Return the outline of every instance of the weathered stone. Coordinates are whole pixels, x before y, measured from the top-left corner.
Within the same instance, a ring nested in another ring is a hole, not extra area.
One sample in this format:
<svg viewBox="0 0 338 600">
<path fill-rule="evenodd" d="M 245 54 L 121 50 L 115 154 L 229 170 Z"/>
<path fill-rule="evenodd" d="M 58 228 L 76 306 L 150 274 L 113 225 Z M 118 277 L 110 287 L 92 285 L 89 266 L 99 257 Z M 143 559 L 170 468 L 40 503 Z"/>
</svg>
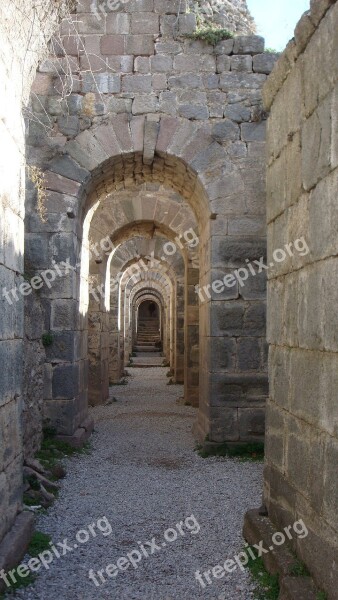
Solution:
<svg viewBox="0 0 338 600">
<path fill-rule="evenodd" d="M 239 131 L 239 127 L 229 120 L 223 120 L 213 126 L 212 131 L 212 136 L 216 141 L 221 143 L 229 140 L 233 141 L 239 139 L 240 135 Z"/>
<path fill-rule="evenodd" d="M 132 114 L 136 115 L 148 113 L 153 113 L 157 111 L 159 105 L 158 101 L 158 97 L 154 95 L 149 96 L 141 97 L 134 99 L 132 106 Z"/>
<path fill-rule="evenodd" d="M 132 14 L 131 21 L 131 32 L 134 34 L 159 34 L 159 18 L 156 14 L 149 12 L 140 12 L 139 14 L 137 13 Z"/>
<path fill-rule="evenodd" d="M 226 40 L 223 40 L 216 45 L 215 48 L 215 54 L 218 55 L 229 55 L 233 53 L 234 45 L 234 39 L 230 39 Z"/>
<path fill-rule="evenodd" d="M 122 35 L 108 35 L 101 38 L 101 53 L 104 55 L 122 55 L 125 50 L 125 37 Z M 134 54 L 127 49 L 127 53 Z"/>
<path fill-rule="evenodd" d="M 171 71 L 172 70 L 173 62 L 171 57 L 165 56 L 160 54 L 154 55 L 156 56 L 151 57 L 151 72 L 154 73 L 166 73 Z"/>
<path fill-rule="evenodd" d="M 68 116 L 64 117 L 59 117 L 58 119 L 58 123 L 59 131 L 68 137 L 72 137 L 76 136 L 79 131 L 80 126 L 79 119 L 77 116 Z"/>
<path fill-rule="evenodd" d="M 241 125 L 241 139 L 247 142 L 259 141 L 265 141 L 266 135 L 266 122 L 262 121 L 264 122 L 258 123 L 245 123 Z"/>
<path fill-rule="evenodd" d="M 264 52 L 264 47 L 265 43 L 263 38 L 259 36 L 239 36 L 235 38 L 234 43 L 233 54 L 249 54 L 253 55 L 258 54 Z"/>
<path fill-rule="evenodd" d="M 232 56 L 231 59 L 231 71 L 236 72 L 252 72 L 253 61 L 252 56 Z"/>
<path fill-rule="evenodd" d="M 217 73 L 229 72 L 231 68 L 231 60 L 229 56 L 223 55 L 218 55 L 217 58 L 216 65 L 216 69 Z"/>
<path fill-rule="evenodd" d="M 189 104 L 185 105 L 183 104 L 181 105 L 179 104 L 178 108 L 180 116 L 187 117 L 185 118 L 196 120 L 204 120 L 209 118 L 209 112 L 207 106 L 201 105 L 196 104 L 196 105 Z"/>
<path fill-rule="evenodd" d="M 136 57 L 134 63 L 134 70 L 139 73 L 144 74 L 149 74 L 150 72 L 150 58 L 148 57 Z"/>
<path fill-rule="evenodd" d="M 250 120 L 251 116 L 251 109 L 240 103 L 229 105 L 225 108 L 224 115 L 227 118 L 238 123 L 242 123 Z"/>
<path fill-rule="evenodd" d="M 196 75 L 192 73 L 188 73 L 188 74 L 180 76 L 175 76 L 169 77 L 168 84 L 170 88 L 180 88 L 184 87 L 193 88 L 201 88 L 202 84 L 201 75 Z"/>
<path fill-rule="evenodd" d="M 270 74 L 276 63 L 280 55 L 270 52 L 268 53 L 260 54 L 256 54 L 253 58 L 253 71 L 257 73 Z"/>
<path fill-rule="evenodd" d="M 196 29 L 197 25 L 197 21 L 196 16 L 192 13 L 188 14 L 179 16 L 179 34 L 182 35 L 192 34 Z"/>
<path fill-rule="evenodd" d="M 122 90 L 125 92 L 151 92 L 151 84 L 152 80 L 150 75 L 124 75 L 122 82 Z"/>
<path fill-rule="evenodd" d="M 126 38 L 126 50 L 127 54 L 134 55 L 145 56 L 154 55 L 154 37 L 151 35 L 127 35 Z"/>
<path fill-rule="evenodd" d="M 106 21 L 106 34 L 129 34 L 130 30 L 129 16 L 127 14 L 117 13 L 111 13 L 107 14 Z"/>
</svg>

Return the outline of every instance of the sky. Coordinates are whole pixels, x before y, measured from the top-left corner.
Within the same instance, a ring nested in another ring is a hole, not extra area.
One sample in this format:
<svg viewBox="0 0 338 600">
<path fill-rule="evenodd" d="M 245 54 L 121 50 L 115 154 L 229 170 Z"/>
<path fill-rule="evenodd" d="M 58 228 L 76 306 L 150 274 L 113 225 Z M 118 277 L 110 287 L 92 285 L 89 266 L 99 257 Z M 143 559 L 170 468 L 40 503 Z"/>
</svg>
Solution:
<svg viewBox="0 0 338 600">
<path fill-rule="evenodd" d="M 309 10 L 310 0 L 246 0 L 250 11 L 256 22 L 257 28 L 257 33 L 265 37 L 266 43 L 266 48 L 272 48 L 282 52 L 287 43 L 293 36 L 295 27 L 301 16 L 305 11 Z"/>
</svg>

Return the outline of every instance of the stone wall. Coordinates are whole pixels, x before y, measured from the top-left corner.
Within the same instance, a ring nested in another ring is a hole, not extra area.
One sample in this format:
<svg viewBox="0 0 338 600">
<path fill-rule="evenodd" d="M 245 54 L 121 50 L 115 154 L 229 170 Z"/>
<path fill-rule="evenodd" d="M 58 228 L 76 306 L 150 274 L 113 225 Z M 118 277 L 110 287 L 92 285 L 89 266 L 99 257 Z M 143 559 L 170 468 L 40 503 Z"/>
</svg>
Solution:
<svg viewBox="0 0 338 600">
<path fill-rule="evenodd" d="M 0 389 L 0 541 L 10 530 L 18 514 L 22 509 L 22 467 L 24 450 L 23 443 L 27 443 L 28 453 L 40 438 L 40 416 L 35 414 L 35 409 L 28 414 L 31 407 L 27 399 L 24 384 L 31 388 L 31 399 L 33 403 L 39 376 L 35 370 L 36 361 L 41 363 L 41 341 L 36 354 L 36 348 L 26 344 L 24 349 L 24 296 L 18 292 L 19 286 L 24 283 L 24 223 L 25 201 L 25 128 L 22 113 L 23 107 L 27 104 L 31 87 L 39 59 L 46 49 L 45 44 L 62 8 L 62 1 L 56 6 L 48 2 L 44 7 L 34 8 L 34 2 L 25 0 L 14 0 L 0 5 L 0 31 L 1 45 L 0 68 L 0 275 L 2 289 L 0 300 L 0 358 L 1 366 Z M 27 520 L 24 515 L 18 521 L 19 530 L 26 527 Z M 28 373 L 32 378 L 28 384 L 29 377 L 24 379 L 24 354 Z M 2 550 L 0 567 L 4 566 L 4 555 Z M 28 44 L 34 51 L 27 53 Z M 9 293 L 13 288 L 18 296 Z M 8 301 L 3 291 L 9 292 Z M 31 441 L 37 431 L 36 441 Z M 26 547 L 22 541 L 22 551 Z M 40 393 L 39 402 L 43 399 Z"/>
<path fill-rule="evenodd" d="M 268 127 L 268 151 L 267 200 L 269 261 L 274 250 L 304 235 L 310 251 L 307 255 L 287 259 L 270 275 L 268 297 L 268 340 L 270 344 L 270 380 L 271 388 L 267 414 L 267 455 L 265 471 L 265 499 L 270 517 L 280 528 L 302 517 L 309 531 L 309 537 L 297 541 L 297 552 L 331 600 L 337 597 L 338 473 L 338 424 L 337 420 L 338 384 L 338 332 L 337 328 L 338 248 L 337 223 L 338 173 L 338 2 L 330 0 L 311 1 L 311 12 L 304 15 L 295 31 L 295 40 L 290 43 L 274 69 L 264 89 L 266 107 L 271 110 Z"/>
<path fill-rule="evenodd" d="M 255 23 L 248 9 L 246 0 L 189 0 L 188 4 L 192 13 L 196 14 L 199 23 L 202 27 L 212 24 L 227 29 L 235 34 L 244 35 L 249 35 L 256 32 L 256 28 Z"/>
</svg>

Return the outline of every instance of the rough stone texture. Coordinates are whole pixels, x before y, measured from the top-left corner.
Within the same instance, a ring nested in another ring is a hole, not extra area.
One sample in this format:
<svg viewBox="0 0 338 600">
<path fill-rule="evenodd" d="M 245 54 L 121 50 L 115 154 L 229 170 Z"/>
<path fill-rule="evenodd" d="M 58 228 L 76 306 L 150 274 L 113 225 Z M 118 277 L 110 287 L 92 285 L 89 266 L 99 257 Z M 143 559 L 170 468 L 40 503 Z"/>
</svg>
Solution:
<svg viewBox="0 0 338 600">
<path fill-rule="evenodd" d="M 28 432 L 26 413 L 30 401 L 39 403 L 42 399 L 31 397 L 28 403 L 24 391 L 24 352 L 30 353 L 26 358 L 26 365 L 35 363 L 35 349 L 26 344 L 24 349 L 24 297 L 17 289 L 24 284 L 24 219 L 25 197 L 25 146 L 22 107 L 26 107 L 39 59 L 46 50 L 43 44 L 42 30 L 47 41 L 57 21 L 55 3 L 49 2 L 35 9 L 34 2 L 16 1 L 0 5 L 0 28 L 1 46 L 0 69 L 1 91 L 0 100 L 0 275 L 2 286 L 0 302 L 0 345 L 1 367 L 0 400 L 0 541 L 6 534 L 9 541 L 1 549 L 0 563 L 14 565 L 13 553 L 20 557 L 19 538 L 22 534 L 23 547 L 28 539 L 20 528 L 24 515 L 17 517 L 22 508 L 22 479 L 23 443 L 33 444 L 32 439 L 40 428 L 40 420 L 33 425 L 32 432 Z M 42 79 L 36 83 L 38 92 L 46 93 L 48 75 L 41 73 Z M 8 303 L 2 292 L 14 289 L 19 294 Z M 27 46 L 34 39 L 35 52 L 28 52 Z M 60 11 L 64 3 L 59 3 Z M 30 187 L 28 185 L 27 200 Z"/>
<path fill-rule="evenodd" d="M 200 406 L 198 434 L 219 440 L 262 439 L 264 432 L 264 397 L 266 393 L 266 354 L 264 350 L 264 283 L 250 281 L 241 292 L 230 290 L 219 296 L 213 289 L 211 302 L 206 302 L 207 317 L 198 305 L 195 284 L 208 285 L 217 274 L 242 266 L 254 251 L 264 253 L 264 230 L 257 231 L 255 219 L 264 217 L 264 160 L 262 150 L 265 135 L 261 88 L 265 80 L 264 41 L 253 33 L 245 2 L 214 3 L 209 18 L 226 27 L 225 15 L 239 37 L 219 43 L 216 47 L 185 37 L 195 29 L 196 19 L 183 2 L 178 16 L 179 3 L 160 0 L 139 5 L 129 1 L 117 11 L 108 12 L 107 19 L 95 20 L 88 4 L 78 8 L 80 16 L 77 28 L 81 36 L 78 61 L 71 62 L 73 87 L 65 103 L 57 101 L 55 76 L 47 61 L 40 69 L 35 86 L 41 105 L 32 96 L 32 107 L 42 123 L 46 110 L 53 125 L 52 137 L 31 122 L 28 141 L 31 158 L 48 170 L 45 181 L 53 199 L 48 204 L 47 226 L 41 226 L 31 210 L 26 229 L 27 255 L 36 269 L 48 268 L 51 258 L 70 261 L 77 271 L 71 273 L 65 290 L 59 283 L 44 299 L 45 319 L 59 343 L 52 345 L 46 356 L 46 388 L 49 392 L 43 415 L 63 435 L 72 435 L 85 419 L 88 389 L 90 403 L 97 404 L 107 400 L 109 380 L 120 380 L 131 353 L 135 328 L 135 312 L 141 288 L 157 294 L 163 308 L 163 349 L 176 381 L 185 380 L 185 401 Z M 157 267 L 128 284 L 134 251 L 127 249 L 120 256 L 119 270 L 124 278 L 114 293 L 83 300 L 89 284 L 105 288 L 108 256 L 103 253 L 86 264 L 83 246 L 116 235 L 116 244 L 125 244 L 136 235 L 154 236 L 154 222 L 158 229 L 155 239 L 163 235 L 172 240 L 187 230 L 202 231 L 200 257 L 190 249 L 179 247 L 180 260 L 191 260 L 191 266 L 177 278 L 177 270 L 158 249 L 157 260 L 168 264 L 163 272 Z M 237 356 L 230 372 L 236 383 L 223 377 L 222 366 L 217 367 L 218 381 L 201 388 L 201 378 L 211 382 L 213 368 L 210 363 L 211 349 L 215 335 L 226 343 L 230 336 Z M 240 219 L 245 213 L 248 219 L 245 230 L 234 227 L 221 253 L 217 250 L 227 230 L 227 219 Z M 226 323 L 227 315 L 241 309 L 245 301 L 237 329 Z M 63 37 L 73 53 L 69 37 L 69 21 L 61 26 Z M 100 200 L 100 210 L 88 213 L 95 193 Z M 252 73 L 254 56 L 261 56 L 260 72 Z M 210 322 L 222 324 L 216 334 L 206 325 Z M 83 217 L 88 224 L 87 239 L 82 240 Z M 109 295 L 114 316 L 105 312 Z M 117 292 L 123 299 L 118 310 L 114 297 Z M 217 213 L 217 218 L 209 226 L 209 213 Z M 149 186 L 160 185 L 153 198 Z M 88 72 L 88 59 L 92 61 L 94 72 Z M 215 410 L 209 411 L 210 393 Z M 226 422 L 230 410 L 232 427 Z M 169 190 L 177 197 L 168 199 Z M 199 9 L 210 11 L 205 4 Z"/>
<path fill-rule="evenodd" d="M 253 19 L 248 9 L 246 0 L 237 0 L 233 1 L 225 0 L 188 0 L 191 11 L 198 15 L 203 22 L 210 23 L 214 23 L 237 34 L 248 35 L 255 33 L 256 27 Z"/>
<path fill-rule="evenodd" d="M 270 517 L 277 526 L 302 518 L 310 532 L 307 538 L 297 541 L 295 548 L 320 587 L 326 591 L 330 600 L 335 598 L 338 589 L 337 572 L 337 495 L 332 493 L 337 487 L 337 388 L 336 384 L 338 357 L 336 314 L 331 316 L 329 306 L 336 293 L 337 253 L 336 183 L 338 174 L 335 150 L 337 134 L 335 127 L 337 119 L 336 89 L 337 71 L 335 67 L 338 48 L 338 2 L 313 2 L 312 11 L 304 16 L 296 28 L 296 45 L 288 47 L 277 63 L 264 90 L 266 104 L 272 108 L 268 126 L 268 172 L 267 176 L 268 248 L 268 262 L 275 249 L 304 236 L 310 252 L 302 256 L 297 253 L 279 265 L 269 276 L 268 340 L 270 344 L 270 395 L 267 414 L 267 452 L 264 495 Z M 282 598 L 293 597 L 289 586 L 284 585 Z M 324 64 L 317 68 L 324 43 L 326 47 Z"/>
<path fill-rule="evenodd" d="M 278 574 L 279 578 L 280 592 L 277 600 L 316 600 L 319 595 L 319 591 L 315 586 L 313 580 L 309 577 L 296 576 L 295 571 L 300 568 L 296 557 L 289 547 L 289 540 L 284 531 L 278 531 L 268 518 L 260 515 L 259 510 L 251 510 L 246 513 L 243 530 L 243 534 L 246 541 L 251 545 L 258 545 L 263 543 L 263 548 L 271 550 L 267 553 L 263 553 L 262 557 L 265 567 L 269 573 L 273 575 Z M 281 545 L 271 544 L 275 535 L 277 540 L 281 538 L 282 534 L 287 540 Z M 292 537 L 298 537 L 292 527 L 293 523 L 289 523 L 289 535 Z"/>
<path fill-rule="evenodd" d="M 0 543 L 0 571 L 4 570 L 6 574 L 10 569 L 15 568 L 24 557 L 30 543 L 34 528 L 34 516 L 32 512 L 23 511 L 17 516 L 13 526 Z M 1 579 L 0 584 L 0 593 L 6 590 L 5 582 Z"/>
</svg>

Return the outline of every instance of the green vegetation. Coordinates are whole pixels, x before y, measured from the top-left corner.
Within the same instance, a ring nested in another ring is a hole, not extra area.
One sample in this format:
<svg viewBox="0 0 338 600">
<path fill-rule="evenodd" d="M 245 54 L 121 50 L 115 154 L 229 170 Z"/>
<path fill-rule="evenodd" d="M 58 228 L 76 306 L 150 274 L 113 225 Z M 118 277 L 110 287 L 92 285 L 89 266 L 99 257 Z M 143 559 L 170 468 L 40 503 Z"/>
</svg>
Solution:
<svg viewBox="0 0 338 600">
<path fill-rule="evenodd" d="M 270 575 L 265 568 L 262 558 L 259 558 L 256 549 L 250 548 L 256 557 L 255 561 L 250 555 L 247 567 L 250 571 L 253 578 L 257 585 L 255 592 L 255 600 L 278 600 L 280 590 L 279 583 L 279 574 Z M 243 550 L 247 553 L 247 548 Z"/>
<path fill-rule="evenodd" d="M 266 48 L 265 51 L 265 53 L 279 54 L 281 53 L 276 50 L 277 49 L 271 48 Z"/>
<path fill-rule="evenodd" d="M 16 590 L 23 588 L 25 588 L 33 584 L 36 578 L 36 576 L 31 573 L 26 577 L 21 577 L 17 574 L 15 574 L 16 582 L 17 583 L 12 583 L 12 585 L 8 588 L 7 589 L 6 595 L 7 596 L 0 594 L 0 600 L 6 600 L 4 599 L 15 595 Z"/>
<path fill-rule="evenodd" d="M 226 443 L 213 445 L 200 446 L 196 449 L 202 458 L 207 458 L 212 456 L 240 458 L 244 462 L 260 462 L 264 460 L 264 443 L 253 443 L 229 445 Z"/>
<path fill-rule="evenodd" d="M 327 600 L 327 594 L 324 592 L 322 591 L 318 593 L 317 596 L 316 600 Z"/>
<path fill-rule="evenodd" d="M 190 39 L 197 40 L 201 40 L 206 42 L 212 45 L 217 45 L 220 41 L 230 39 L 234 37 L 234 34 L 228 30 L 220 28 L 213 24 L 208 25 L 204 24 L 204 25 L 199 26 L 195 32 L 186 36 Z"/>
<path fill-rule="evenodd" d="M 51 332 L 45 332 L 42 336 L 42 342 L 44 347 L 48 347 L 52 345 L 53 341 L 53 334 L 52 336 Z"/>
<path fill-rule="evenodd" d="M 46 469 L 50 471 L 54 475 L 55 479 L 59 479 L 61 476 L 61 471 L 62 469 L 59 464 L 61 459 L 75 455 L 88 454 L 91 447 L 89 441 L 81 448 L 75 448 L 66 443 L 55 438 L 55 431 L 51 428 L 44 428 L 44 437 L 39 451 L 37 452 L 36 457 Z"/>
<path fill-rule="evenodd" d="M 305 577 L 310 576 L 310 574 L 305 564 L 300 561 L 300 560 L 296 558 L 295 560 L 295 564 L 291 566 L 289 573 L 294 576 Z"/>
<path fill-rule="evenodd" d="M 50 549 L 49 544 L 51 540 L 50 536 L 47 535 L 39 531 L 35 531 L 33 535 L 27 552 L 31 558 L 38 557 L 39 554 L 44 551 Z M 5 600 L 5 597 L 15 595 L 15 591 L 21 588 L 25 588 L 34 583 L 36 576 L 31 573 L 26 577 L 21 577 L 15 572 L 15 577 L 17 582 L 12 584 L 6 593 L 6 596 L 0 594 L 0 600 Z"/>
<path fill-rule="evenodd" d="M 39 531 L 35 531 L 31 540 L 30 544 L 28 548 L 28 554 L 32 557 L 36 557 L 45 550 L 49 550 L 50 548 L 51 537 L 50 536 Z"/>
</svg>

